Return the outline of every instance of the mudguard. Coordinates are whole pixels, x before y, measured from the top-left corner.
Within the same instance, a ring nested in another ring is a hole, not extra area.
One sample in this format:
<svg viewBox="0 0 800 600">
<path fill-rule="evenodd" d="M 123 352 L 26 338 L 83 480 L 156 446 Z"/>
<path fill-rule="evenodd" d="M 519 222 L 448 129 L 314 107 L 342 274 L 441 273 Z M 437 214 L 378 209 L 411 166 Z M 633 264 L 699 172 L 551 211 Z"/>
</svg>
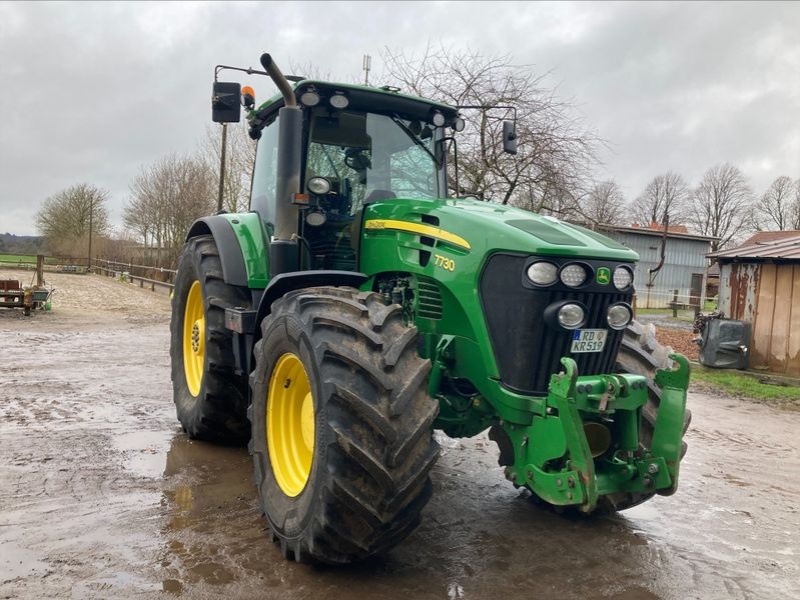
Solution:
<svg viewBox="0 0 800 600">
<path fill-rule="evenodd" d="M 262 289 L 266 287 L 268 279 L 268 256 L 266 239 L 259 216 L 255 213 L 233 213 L 215 215 L 202 218 L 195 222 L 187 235 L 187 240 L 197 236 L 211 234 L 214 238 L 220 255 L 225 283 L 252 289 Z"/>
</svg>

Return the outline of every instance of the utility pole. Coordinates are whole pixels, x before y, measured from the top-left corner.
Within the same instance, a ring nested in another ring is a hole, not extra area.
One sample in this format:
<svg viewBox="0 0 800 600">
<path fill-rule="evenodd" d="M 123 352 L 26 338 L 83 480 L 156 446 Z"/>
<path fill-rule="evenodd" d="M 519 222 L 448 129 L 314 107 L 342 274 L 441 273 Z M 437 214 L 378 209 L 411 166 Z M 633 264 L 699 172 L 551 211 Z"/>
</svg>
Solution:
<svg viewBox="0 0 800 600">
<path fill-rule="evenodd" d="M 365 71 L 365 79 L 364 84 L 369 86 L 369 72 L 371 68 L 371 55 L 363 55 L 362 69 Z"/>
<path fill-rule="evenodd" d="M 218 195 L 217 212 L 221 212 L 223 208 L 224 176 L 225 177 L 226 148 L 227 130 L 227 123 L 222 123 L 222 142 L 220 166 L 219 188 Z"/>
<path fill-rule="evenodd" d="M 90 199 L 89 232 L 88 253 L 87 268 L 87 272 L 91 273 L 92 243 L 93 216 L 93 205 L 94 195 L 90 193 L 89 201 Z"/>
</svg>

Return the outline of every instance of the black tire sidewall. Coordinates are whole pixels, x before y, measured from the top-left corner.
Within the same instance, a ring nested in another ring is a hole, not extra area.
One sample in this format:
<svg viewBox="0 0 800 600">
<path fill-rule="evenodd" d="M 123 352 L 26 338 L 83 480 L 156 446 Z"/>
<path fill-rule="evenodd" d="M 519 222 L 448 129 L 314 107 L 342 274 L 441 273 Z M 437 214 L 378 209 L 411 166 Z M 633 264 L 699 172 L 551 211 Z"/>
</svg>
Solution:
<svg viewBox="0 0 800 600">
<path fill-rule="evenodd" d="M 257 373 L 253 390 L 253 422 L 252 435 L 254 452 L 263 457 L 256 466 L 260 471 L 260 485 L 258 491 L 271 528 L 288 540 L 301 538 L 317 511 L 317 503 L 322 501 L 322 492 L 325 486 L 328 445 L 331 439 L 326 412 L 326 394 L 323 385 L 319 365 L 304 324 L 292 315 L 276 315 L 269 318 L 264 331 L 261 348 L 261 359 L 267 367 Z M 266 437 L 266 414 L 267 398 L 271 376 L 277 362 L 285 353 L 292 353 L 299 357 L 306 371 L 312 391 L 315 419 L 315 437 L 313 457 L 308 480 L 303 490 L 295 497 L 288 497 L 278 485 L 272 467 Z"/>
<path fill-rule="evenodd" d="M 203 373 L 197 397 L 191 394 L 186 381 L 183 348 L 183 340 L 186 304 L 189 292 L 195 280 L 200 282 L 204 313 L 206 309 L 206 298 L 205 281 L 199 276 L 200 272 L 199 257 L 194 244 L 189 242 L 185 247 L 180 259 L 173 291 L 172 312 L 174 322 L 171 333 L 171 341 L 174 351 L 172 355 L 172 375 L 174 396 L 178 417 L 185 429 L 192 431 L 197 428 L 195 422 L 199 417 L 198 402 L 205 394 L 206 374 L 208 370 L 208 352 L 204 353 Z M 208 329 L 206 329 L 204 344 L 208 344 Z"/>
</svg>

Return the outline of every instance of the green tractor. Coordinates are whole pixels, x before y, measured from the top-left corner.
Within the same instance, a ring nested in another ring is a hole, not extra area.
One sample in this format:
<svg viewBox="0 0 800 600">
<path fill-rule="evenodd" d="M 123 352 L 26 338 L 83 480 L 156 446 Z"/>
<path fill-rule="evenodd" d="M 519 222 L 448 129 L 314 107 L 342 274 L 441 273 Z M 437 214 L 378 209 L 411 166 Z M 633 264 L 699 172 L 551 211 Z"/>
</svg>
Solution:
<svg viewBox="0 0 800 600">
<path fill-rule="evenodd" d="M 489 431 L 508 479 L 551 506 L 587 513 L 625 509 L 676 490 L 689 414 L 685 407 L 690 368 L 684 356 L 667 353 L 632 316 L 634 252 L 600 234 L 545 216 L 473 199 L 448 197 L 448 166 L 457 132 L 465 126 L 457 107 L 382 89 L 285 77 L 267 53 L 260 60 L 281 93 L 256 108 L 251 90 L 229 82 L 214 83 L 213 114 L 215 122 L 238 122 L 242 103 L 248 110 L 250 135 L 258 140 L 249 212 L 203 217 L 192 226 L 179 262 L 172 304 L 171 339 L 172 378 L 178 418 L 190 438 L 229 444 L 250 443 L 256 488 L 271 531 L 285 557 L 303 562 L 349 563 L 392 548 L 413 531 L 432 492 L 430 473 L 440 451 L 432 431 L 465 438 Z M 516 152 L 515 123 L 504 122 L 504 149 Z"/>
</svg>

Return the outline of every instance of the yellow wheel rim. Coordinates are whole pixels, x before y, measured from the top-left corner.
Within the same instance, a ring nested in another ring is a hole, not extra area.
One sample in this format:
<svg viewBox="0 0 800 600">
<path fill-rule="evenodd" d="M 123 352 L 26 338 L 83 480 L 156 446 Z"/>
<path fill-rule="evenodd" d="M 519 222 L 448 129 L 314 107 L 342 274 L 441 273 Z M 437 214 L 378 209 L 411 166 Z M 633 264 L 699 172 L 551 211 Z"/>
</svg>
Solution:
<svg viewBox="0 0 800 600">
<path fill-rule="evenodd" d="M 193 396 L 197 397 L 200 392 L 204 365 L 205 319 L 201 287 L 199 281 L 194 281 L 191 286 L 186 301 L 183 326 L 183 357 L 185 377 L 188 389 Z"/>
<path fill-rule="evenodd" d="M 294 353 L 286 353 L 280 357 L 274 369 L 270 380 L 267 399 L 266 428 L 269 454 L 273 472 L 280 488 L 288 497 L 295 497 L 303 491 L 310 474 L 314 451 L 315 427 L 315 414 L 313 398 L 308 377 L 301 360 Z"/>
</svg>

